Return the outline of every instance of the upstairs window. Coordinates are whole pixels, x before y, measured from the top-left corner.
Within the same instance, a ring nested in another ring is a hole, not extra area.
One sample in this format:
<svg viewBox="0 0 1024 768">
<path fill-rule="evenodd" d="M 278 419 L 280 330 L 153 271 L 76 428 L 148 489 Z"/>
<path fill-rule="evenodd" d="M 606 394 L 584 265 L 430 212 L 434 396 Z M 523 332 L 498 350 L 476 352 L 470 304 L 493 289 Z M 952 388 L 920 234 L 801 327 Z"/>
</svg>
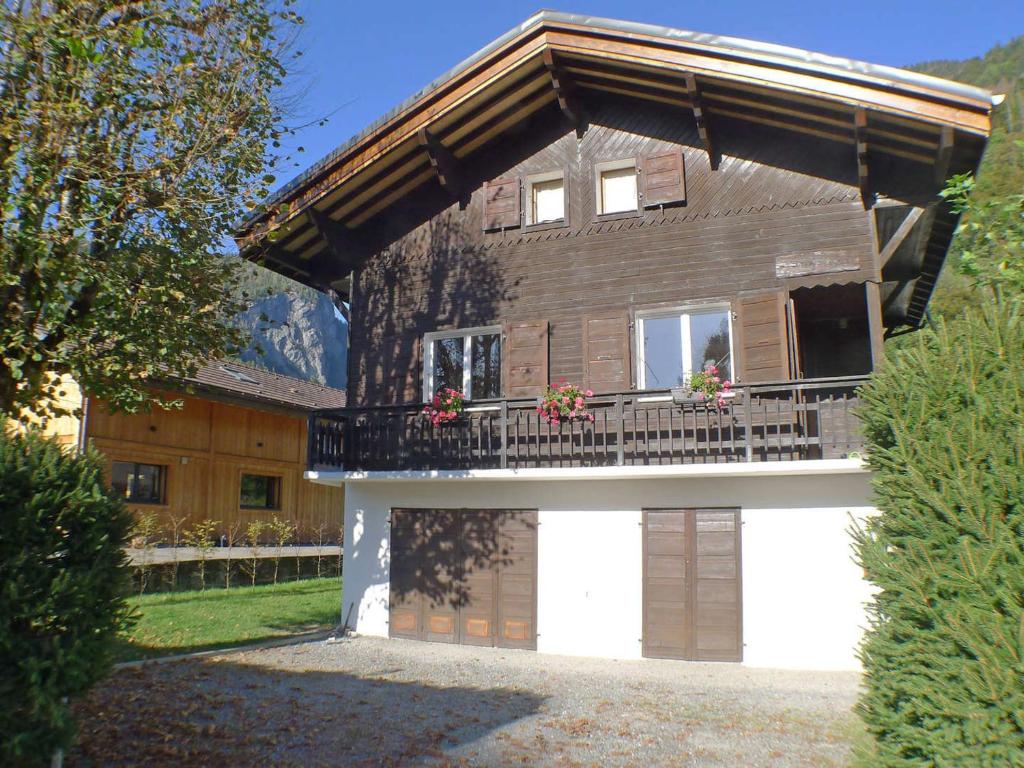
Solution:
<svg viewBox="0 0 1024 768">
<path fill-rule="evenodd" d="M 709 364 L 717 365 L 721 380 L 733 380 L 730 310 L 728 306 L 715 306 L 668 312 L 645 314 L 637 318 L 638 349 L 638 381 L 640 389 L 665 389 L 683 385 L 691 374 L 702 370 Z"/>
<path fill-rule="evenodd" d="M 243 473 L 241 477 L 240 490 L 240 507 L 246 509 L 256 509 L 277 510 L 281 509 L 281 477 Z"/>
<path fill-rule="evenodd" d="M 528 203 L 526 225 L 561 222 L 565 220 L 566 200 L 564 174 L 560 171 L 528 177 L 525 186 L 526 196 Z"/>
<path fill-rule="evenodd" d="M 128 503 L 141 504 L 163 504 L 165 500 L 165 492 L 167 467 L 160 465 L 120 461 L 113 461 L 111 471 L 111 484 L 114 491 L 123 496 Z"/>
<path fill-rule="evenodd" d="M 628 212 L 636 212 L 639 208 L 637 184 L 637 165 L 634 159 L 601 163 L 595 165 L 597 189 L 596 187 L 597 214 L 601 215 Z"/>
<path fill-rule="evenodd" d="M 427 334 L 425 340 L 424 401 L 429 401 L 439 389 L 450 388 L 461 391 L 466 399 L 493 399 L 501 396 L 501 333 L 499 327 L 487 327 Z"/>
</svg>

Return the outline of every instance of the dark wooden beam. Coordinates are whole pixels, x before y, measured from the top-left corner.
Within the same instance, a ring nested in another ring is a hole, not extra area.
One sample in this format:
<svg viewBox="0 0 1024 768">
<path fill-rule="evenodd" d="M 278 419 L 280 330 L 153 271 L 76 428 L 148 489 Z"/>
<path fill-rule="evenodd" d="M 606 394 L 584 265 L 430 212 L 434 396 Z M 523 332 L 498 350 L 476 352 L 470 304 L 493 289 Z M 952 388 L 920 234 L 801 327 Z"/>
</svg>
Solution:
<svg viewBox="0 0 1024 768">
<path fill-rule="evenodd" d="M 871 192 L 868 157 L 867 122 L 867 112 L 862 108 L 857 108 L 854 115 L 854 134 L 856 145 L 856 149 L 858 180 L 862 201 L 865 209 L 870 209 L 873 205 L 873 196 Z"/>
<path fill-rule="evenodd" d="M 461 197 L 465 189 L 459 172 L 458 161 L 452 153 L 439 139 L 424 128 L 420 128 L 417 134 L 418 145 L 426 151 L 428 158 L 441 186 L 454 197 Z"/>
<path fill-rule="evenodd" d="M 955 136 L 953 128 L 948 126 L 943 126 L 941 130 L 938 149 L 935 164 L 935 180 L 940 186 L 944 186 L 947 179 L 955 142 Z"/>
<path fill-rule="evenodd" d="M 307 210 L 308 218 L 325 244 L 328 251 L 335 260 L 338 276 L 333 277 L 332 281 L 341 279 L 349 273 L 351 266 L 365 259 L 371 254 L 371 250 L 363 241 L 356 232 L 349 228 L 343 223 L 332 218 L 310 206 Z"/>
<path fill-rule="evenodd" d="M 706 108 L 695 77 L 692 73 L 687 73 L 685 77 L 686 88 L 695 120 L 698 134 L 707 154 L 712 170 L 717 170 L 719 161 L 708 130 Z"/>
<path fill-rule="evenodd" d="M 925 210 L 914 206 L 885 244 L 879 254 L 879 267 L 884 269 L 887 263 L 906 240 L 921 218 Z"/>
<path fill-rule="evenodd" d="M 554 55 L 550 49 L 545 49 L 542 56 L 544 65 L 549 74 L 561 111 L 576 129 L 578 136 L 582 136 L 586 128 L 586 121 L 575 86 L 569 76 L 556 62 Z"/>
<path fill-rule="evenodd" d="M 883 319 L 879 284 L 875 282 L 865 282 L 865 295 L 872 362 L 872 370 L 877 370 L 881 364 L 884 356 L 884 323 Z"/>
</svg>

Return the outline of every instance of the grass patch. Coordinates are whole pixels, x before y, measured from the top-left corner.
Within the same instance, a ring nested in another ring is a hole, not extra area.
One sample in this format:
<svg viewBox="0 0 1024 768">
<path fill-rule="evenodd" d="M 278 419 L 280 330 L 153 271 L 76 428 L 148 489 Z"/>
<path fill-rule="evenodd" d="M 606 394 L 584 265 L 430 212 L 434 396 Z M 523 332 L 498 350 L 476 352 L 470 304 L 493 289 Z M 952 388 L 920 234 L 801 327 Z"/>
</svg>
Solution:
<svg viewBox="0 0 1024 768">
<path fill-rule="evenodd" d="M 144 595 L 130 600 L 139 618 L 132 631 L 119 642 L 118 659 L 124 661 L 231 647 L 332 627 L 339 621 L 340 579 L 324 578 L 250 587 Z"/>
</svg>

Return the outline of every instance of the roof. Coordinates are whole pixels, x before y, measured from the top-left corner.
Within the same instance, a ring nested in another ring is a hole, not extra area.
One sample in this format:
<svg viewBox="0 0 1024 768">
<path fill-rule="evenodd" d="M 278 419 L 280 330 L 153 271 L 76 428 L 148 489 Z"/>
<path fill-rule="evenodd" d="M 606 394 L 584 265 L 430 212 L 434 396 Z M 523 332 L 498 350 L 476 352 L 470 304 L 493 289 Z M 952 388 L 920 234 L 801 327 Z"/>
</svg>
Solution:
<svg viewBox="0 0 1024 768">
<path fill-rule="evenodd" d="M 269 404 L 304 411 L 339 408 L 346 405 L 346 391 L 279 374 L 231 361 L 212 361 L 200 369 L 195 376 L 177 379 L 193 388 L 226 394 L 234 398 Z"/>
<path fill-rule="evenodd" d="M 984 89 L 908 70 L 748 39 L 697 32 L 663 26 L 547 10 L 541 10 L 435 79 L 337 147 L 268 197 L 264 204 L 271 205 L 286 199 L 291 192 L 301 188 L 328 168 L 348 150 L 418 102 L 422 98 L 458 76 L 515 38 L 535 28 L 556 23 L 577 25 L 597 30 L 611 30 L 657 38 L 676 44 L 686 44 L 695 48 L 711 49 L 730 54 L 738 59 L 764 61 L 771 59 L 780 65 L 813 72 L 826 73 L 857 80 L 881 87 L 930 90 L 947 96 L 951 99 L 991 105 L 994 94 Z M 260 217 L 256 212 L 243 223 L 243 227 Z"/>
<path fill-rule="evenodd" d="M 350 273 L 381 244 L 374 242 L 373 230 L 395 203 L 432 183 L 454 194 L 459 184 L 447 185 L 446 176 L 458 177 L 459 165 L 513 127 L 546 109 L 559 109 L 571 117 L 568 99 L 599 93 L 652 101 L 690 112 L 702 131 L 704 118 L 742 121 L 846 144 L 866 190 L 869 164 L 880 160 L 894 179 L 924 172 L 936 178 L 977 169 L 989 134 L 993 97 L 989 91 L 917 73 L 774 44 L 576 14 L 542 10 L 449 70 L 275 192 L 237 231 L 241 254 L 308 285 L 347 293 Z M 919 277 L 906 282 L 905 316 L 912 325 L 921 321 L 955 228 L 956 216 L 942 210 L 928 219 L 927 255 Z M 713 141 L 701 135 L 710 156 Z M 936 190 L 920 190 L 932 199 Z"/>
</svg>

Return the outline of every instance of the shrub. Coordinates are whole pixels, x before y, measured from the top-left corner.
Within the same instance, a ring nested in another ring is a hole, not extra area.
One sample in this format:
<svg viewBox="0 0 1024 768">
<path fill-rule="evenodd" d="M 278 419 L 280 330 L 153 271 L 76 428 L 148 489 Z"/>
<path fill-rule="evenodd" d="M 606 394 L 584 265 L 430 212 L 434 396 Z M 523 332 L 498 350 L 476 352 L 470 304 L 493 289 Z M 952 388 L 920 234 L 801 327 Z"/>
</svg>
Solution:
<svg viewBox="0 0 1024 768">
<path fill-rule="evenodd" d="M 893 354 L 863 391 L 863 417 L 879 512 L 857 536 L 858 558 L 878 590 L 872 604 L 872 623 L 861 650 L 866 682 L 858 710 L 874 742 L 859 753 L 860 764 L 877 768 L 916 766 L 999 766 L 1024 764 L 1024 478 L 1024 427 L 1024 324 L 1017 308 L 995 305 L 940 325 Z"/>
<path fill-rule="evenodd" d="M 125 598 L 132 580 L 124 549 L 133 524 L 121 501 L 105 487 L 100 456 L 92 451 L 80 456 L 65 453 L 57 443 L 32 432 L 25 435 L 11 434 L 0 424 L 0 667 L 0 765 L 46 765 L 55 749 L 68 747 L 75 728 L 65 699 L 82 693 L 107 673 L 112 662 L 112 640 L 130 621 Z"/>
</svg>

